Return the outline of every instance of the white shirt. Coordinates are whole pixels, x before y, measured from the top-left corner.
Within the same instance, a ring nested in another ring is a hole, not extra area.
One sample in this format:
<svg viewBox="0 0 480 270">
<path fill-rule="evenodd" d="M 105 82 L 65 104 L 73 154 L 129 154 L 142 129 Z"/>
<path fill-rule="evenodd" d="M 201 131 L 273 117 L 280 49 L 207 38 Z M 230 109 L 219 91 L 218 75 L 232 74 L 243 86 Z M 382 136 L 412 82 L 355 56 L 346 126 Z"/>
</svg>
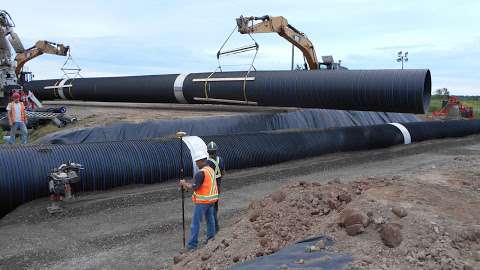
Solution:
<svg viewBox="0 0 480 270">
<path fill-rule="evenodd" d="M 21 106 L 20 102 L 18 103 L 14 103 L 15 117 L 14 122 L 23 122 L 23 120 L 21 118 Z M 11 102 L 7 107 L 7 111 L 11 110 L 13 108 L 10 108 Z"/>
</svg>

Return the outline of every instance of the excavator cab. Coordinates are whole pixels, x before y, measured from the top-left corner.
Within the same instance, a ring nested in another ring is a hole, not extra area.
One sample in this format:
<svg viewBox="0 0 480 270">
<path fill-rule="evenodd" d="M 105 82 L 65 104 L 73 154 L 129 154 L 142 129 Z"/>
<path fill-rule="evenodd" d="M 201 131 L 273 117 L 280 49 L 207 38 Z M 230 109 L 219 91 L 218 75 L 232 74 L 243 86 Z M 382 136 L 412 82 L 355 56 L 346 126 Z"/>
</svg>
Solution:
<svg viewBox="0 0 480 270">
<path fill-rule="evenodd" d="M 335 64 L 334 61 L 333 56 L 329 55 L 330 56 L 322 56 L 322 61 L 324 62 L 319 62 L 319 69 L 328 70 L 333 70 L 335 66 L 333 65 Z"/>
<path fill-rule="evenodd" d="M 327 56 L 322 56 L 322 61 L 324 62 L 319 62 L 319 69 L 322 70 L 345 70 L 348 68 L 341 66 L 341 61 L 337 62 L 334 61 L 333 56 L 329 55 Z"/>
<path fill-rule="evenodd" d="M 32 72 L 22 71 L 21 71 L 19 75 L 18 80 L 19 85 L 23 86 L 26 82 L 28 82 L 32 81 L 34 76 Z"/>
</svg>

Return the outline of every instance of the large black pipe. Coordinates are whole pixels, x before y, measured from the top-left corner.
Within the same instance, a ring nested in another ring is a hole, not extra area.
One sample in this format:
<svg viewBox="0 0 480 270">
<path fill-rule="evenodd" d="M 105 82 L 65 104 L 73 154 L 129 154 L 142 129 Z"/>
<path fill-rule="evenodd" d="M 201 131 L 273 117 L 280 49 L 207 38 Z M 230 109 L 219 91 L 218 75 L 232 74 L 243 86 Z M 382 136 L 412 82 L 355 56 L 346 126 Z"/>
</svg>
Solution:
<svg viewBox="0 0 480 270">
<path fill-rule="evenodd" d="M 180 146 L 177 139 L 132 141 L 62 145 L 46 145 L 8 146 L 0 147 L 0 190 L 0 217 L 7 213 L 22 203 L 48 195 L 47 176 L 50 170 L 67 161 L 71 161 L 83 164 L 86 168 L 81 174 L 80 191 L 103 190 L 118 186 L 133 184 L 146 184 L 178 178 Z M 457 137 L 480 133 L 480 120 L 470 121 L 422 122 L 401 124 L 406 128 L 403 132 L 399 127 L 390 124 L 386 124 L 363 127 L 348 127 L 324 130 L 264 132 L 252 134 L 201 136 L 204 142 L 214 141 L 220 146 L 219 154 L 224 157 L 226 166 L 228 170 L 268 165 L 276 163 L 340 151 L 364 150 L 385 147 L 406 142 L 408 137 L 415 141 L 444 137 Z M 185 175 L 192 176 L 191 153 L 184 151 L 184 161 Z M 404 135 L 406 129 L 410 136 Z"/>
<path fill-rule="evenodd" d="M 40 100 L 65 99 L 92 101 L 119 101 L 142 102 L 215 103 L 256 104 L 262 106 L 276 106 L 349 110 L 358 110 L 392 112 L 425 113 L 429 106 L 431 90 L 431 78 L 429 70 L 350 70 L 324 71 L 317 70 L 313 71 L 260 71 L 248 73 L 239 72 L 198 73 L 143 76 L 90 78 L 81 78 L 73 80 L 49 80 L 33 81 L 26 84 L 26 89 L 32 91 Z"/>
</svg>

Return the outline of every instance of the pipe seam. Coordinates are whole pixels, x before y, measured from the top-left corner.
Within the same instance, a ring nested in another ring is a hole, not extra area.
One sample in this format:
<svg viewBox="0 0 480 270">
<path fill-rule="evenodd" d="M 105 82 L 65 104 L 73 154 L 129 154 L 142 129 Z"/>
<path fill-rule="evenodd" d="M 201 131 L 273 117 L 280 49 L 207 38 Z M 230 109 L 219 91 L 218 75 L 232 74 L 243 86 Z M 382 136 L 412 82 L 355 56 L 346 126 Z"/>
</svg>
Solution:
<svg viewBox="0 0 480 270">
<path fill-rule="evenodd" d="M 411 144 L 411 137 L 410 133 L 406 127 L 399 123 L 387 123 L 394 126 L 398 128 L 401 132 L 403 136 L 404 140 L 404 144 Z"/>
<path fill-rule="evenodd" d="M 190 73 L 182 73 L 177 76 L 174 82 L 174 94 L 177 101 L 177 102 L 185 104 L 188 104 L 188 102 L 185 98 L 185 97 L 183 93 L 183 85 L 186 78 Z"/>
<path fill-rule="evenodd" d="M 63 90 L 65 89 L 63 87 L 68 80 L 68 78 L 64 78 L 66 79 L 61 80 L 59 84 L 58 85 L 57 92 L 60 98 L 64 100 L 68 100 L 67 99 L 65 95 Z"/>
</svg>

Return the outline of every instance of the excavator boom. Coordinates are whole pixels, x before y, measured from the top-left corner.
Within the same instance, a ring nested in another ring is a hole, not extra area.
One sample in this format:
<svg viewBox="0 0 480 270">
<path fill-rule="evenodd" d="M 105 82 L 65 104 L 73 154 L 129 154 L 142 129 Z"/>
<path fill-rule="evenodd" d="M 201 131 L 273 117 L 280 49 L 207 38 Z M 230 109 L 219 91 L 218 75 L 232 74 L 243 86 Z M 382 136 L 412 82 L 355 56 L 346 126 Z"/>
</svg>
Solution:
<svg viewBox="0 0 480 270">
<path fill-rule="evenodd" d="M 69 46 L 65 46 L 65 45 L 47 41 L 41 40 L 36 42 L 34 46 L 16 55 L 15 60 L 17 63 L 15 71 L 17 78 L 20 76 L 23 66 L 29 61 L 43 54 L 50 54 L 55 55 L 66 56 L 69 50 Z"/>
<path fill-rule="evenodd" d="M 313 44 L 307 37 L 307 36 L 288 23 L 287 19 L 281 16 L 272 16 L 266 15 L 261 17 L 245 17 L 241 16 L 236 19 L 239 33 L 243 34 L 264 33 L 269 33 L 273 32 L 277 33 L 291 43 L 296 47 L 302 51 L 310 70 L 319 69 L 319 64 Z M 262 21 L 256 24 L 255 21 Z"/>
</svg>

